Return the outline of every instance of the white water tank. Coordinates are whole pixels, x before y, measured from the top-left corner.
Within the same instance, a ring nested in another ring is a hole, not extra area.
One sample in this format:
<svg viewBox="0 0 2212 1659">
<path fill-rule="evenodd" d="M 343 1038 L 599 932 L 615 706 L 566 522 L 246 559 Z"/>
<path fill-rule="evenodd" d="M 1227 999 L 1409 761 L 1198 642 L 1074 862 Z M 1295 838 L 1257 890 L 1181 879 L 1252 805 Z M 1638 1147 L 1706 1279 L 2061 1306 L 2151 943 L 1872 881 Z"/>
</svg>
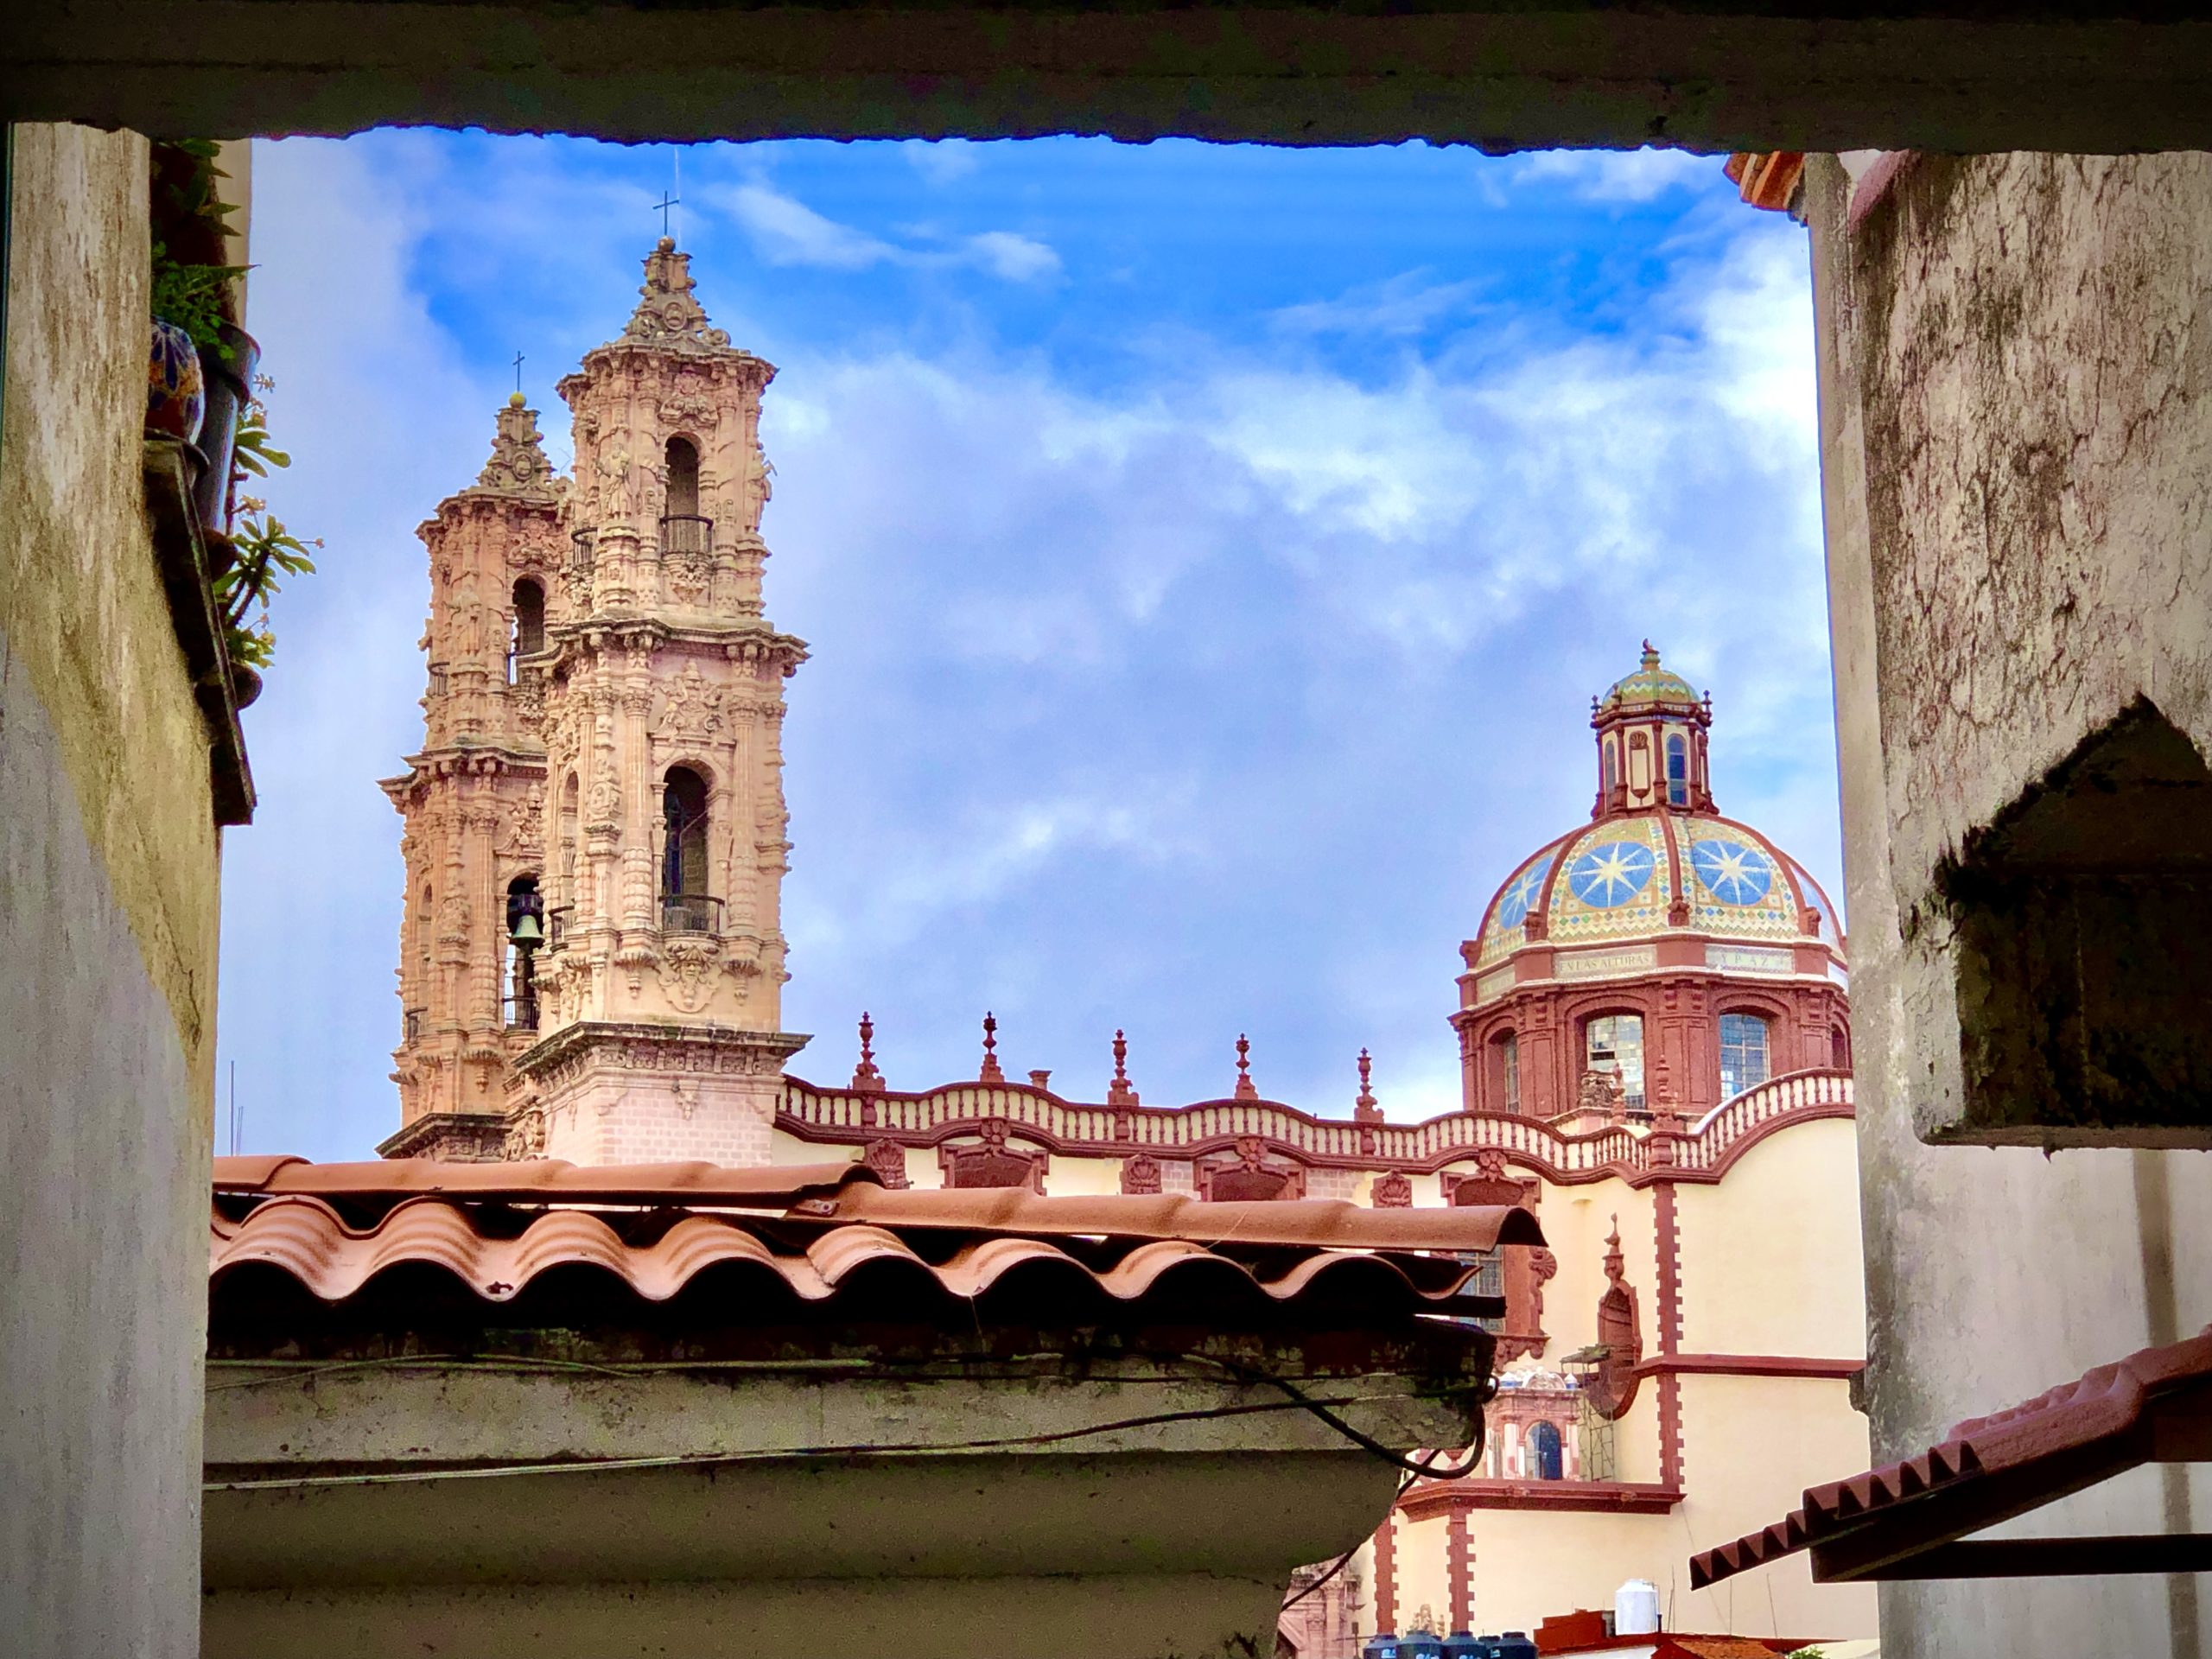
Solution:
<svg viewBox="0 0 2212 1659">
<path fill-rule="evenodd" d="M 1614 1629 L 1618 1637 L 1655 1633 L 1660 1629 L 1658 1594 L 1654 1582 L 1633 1579 L 1623 1584 L 1616 1593 Z"/>
</svg>

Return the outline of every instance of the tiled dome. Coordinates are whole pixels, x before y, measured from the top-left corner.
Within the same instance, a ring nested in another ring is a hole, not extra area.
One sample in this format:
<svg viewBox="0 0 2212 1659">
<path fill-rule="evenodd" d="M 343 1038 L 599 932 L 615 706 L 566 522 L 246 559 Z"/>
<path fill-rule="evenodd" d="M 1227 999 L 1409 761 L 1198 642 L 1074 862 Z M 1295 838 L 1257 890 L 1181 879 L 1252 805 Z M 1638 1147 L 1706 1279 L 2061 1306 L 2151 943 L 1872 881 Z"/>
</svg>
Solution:
<svg viewBox="0 0 2212 1659">
<path fill-rule="evenodd" d="M 1518 866 L 1489 904 L 1479 937 L 1478 969 L 1501 959 L 1529 939 L 1526 924 L 1532 912 L 1544 918 L 1543 936 L 1556 946 L 1647 938 L 1673 931 L 1780 945 L 1808 937 L 1808 912 L 1818 912 L 1818 938 L 1834 946 L 1834 912 L 1823 890 L 1797 862 L 1751 828 L 1713 813 L 1656 811 L 1611 817 L 1586 824 L 1551 842 Z"/>
</svg>

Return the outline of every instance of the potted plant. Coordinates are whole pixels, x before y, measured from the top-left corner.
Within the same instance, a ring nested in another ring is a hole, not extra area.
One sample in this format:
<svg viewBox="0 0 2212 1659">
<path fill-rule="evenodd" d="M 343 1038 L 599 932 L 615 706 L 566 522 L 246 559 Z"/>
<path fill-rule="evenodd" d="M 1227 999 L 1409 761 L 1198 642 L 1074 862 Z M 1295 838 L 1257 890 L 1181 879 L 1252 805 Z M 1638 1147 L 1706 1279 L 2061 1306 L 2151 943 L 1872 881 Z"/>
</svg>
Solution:
<svg viewBox="0 0 2212 1659">
<path fill-rule="evenodd" d="M 259 347 L 236 323 L 232 313 L 241 267 L 225 264 L 225 217 L 235 209 L 219 198 L 216 182 L 226 176 L 215 163 L 217 147 L 211 140 L 182 140 L 155 146 L 152 178 L 152 304 L 155 324 L 149 378 L 148 426 L 197 445 L 203 464 L 195 489 L 195 509 L 206 529 L 219 533 L 227 526 L 233 436 L 240 413 L 249 400 Z"/>
</svg>

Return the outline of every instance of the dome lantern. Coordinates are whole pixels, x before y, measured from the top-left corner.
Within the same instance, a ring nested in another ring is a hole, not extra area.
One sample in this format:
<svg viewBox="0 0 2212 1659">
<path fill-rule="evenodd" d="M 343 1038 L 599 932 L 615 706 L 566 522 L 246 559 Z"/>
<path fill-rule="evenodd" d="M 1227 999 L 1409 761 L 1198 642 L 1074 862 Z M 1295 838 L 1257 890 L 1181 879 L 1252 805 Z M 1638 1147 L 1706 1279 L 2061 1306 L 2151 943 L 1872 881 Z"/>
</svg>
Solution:
<svg viewBox="0 0 2212 1659">
<path fill-rule="evenodd" d="M 1660 654 L 1647 639 L 1637 670 L 1613 684 L 1602 699 L 1593 699 L 1591 723 L 1598 745 L 1599 783 L 1592 818 L 1659 809 L 1709 812 L 1714 810 L 1707 768 L 1707 735 L 1713 716 L 1709 695 L 1701 698 L 1683 678 L 1662 666 Z"/>
</svg>

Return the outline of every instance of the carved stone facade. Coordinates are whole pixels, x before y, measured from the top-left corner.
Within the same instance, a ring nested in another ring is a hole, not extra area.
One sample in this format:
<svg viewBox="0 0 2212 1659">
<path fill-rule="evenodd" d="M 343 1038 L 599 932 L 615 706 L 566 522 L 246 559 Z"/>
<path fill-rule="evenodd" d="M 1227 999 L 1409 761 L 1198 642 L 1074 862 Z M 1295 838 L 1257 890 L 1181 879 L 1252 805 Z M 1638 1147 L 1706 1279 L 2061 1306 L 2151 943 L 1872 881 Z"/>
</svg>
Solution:
<svg viewBox="0 0 2212 1659">
<path fill-rule="evenodd" d="M 574 419 L 574 476 L 555 480 L 539 453 L 530 410 L 511 408 L 485 480 L 445 505 L 426 532 L 434 560 L 429 749 L 391 789 L 410 817 L 409 947 L 428 928 L 429 962 L 402 966 L 410 1034 L 400 1066 L 404 1127 L 384 1150 L 406 1154 L 434 1132 L 451 1144 L 454 1114 L 483 1114 L 480 1155 L 613 1161 L 680 1157 L 765 1162 L 784 1058 L 803 1042 L 779 1030 L 785 956 L 779 893 L 788 854 L 780 743 L 785 681 L 805 658 L 804 645 L 763 620 L 761 518 L 772 474 L 759 443 L 760 399 L 775 371 L 710 326 L 693 292 L 688 257 L 664 238 L 647 257 L 640 303 L 620 337 L 592 351 L 558 388 Z M 543 934 L 525 993 L 507 940 L 515 912 L 507 883 L 533 876 Z M 543 622 L 533 631 L 512 585 L 537 582 Z"/>
</svg>

